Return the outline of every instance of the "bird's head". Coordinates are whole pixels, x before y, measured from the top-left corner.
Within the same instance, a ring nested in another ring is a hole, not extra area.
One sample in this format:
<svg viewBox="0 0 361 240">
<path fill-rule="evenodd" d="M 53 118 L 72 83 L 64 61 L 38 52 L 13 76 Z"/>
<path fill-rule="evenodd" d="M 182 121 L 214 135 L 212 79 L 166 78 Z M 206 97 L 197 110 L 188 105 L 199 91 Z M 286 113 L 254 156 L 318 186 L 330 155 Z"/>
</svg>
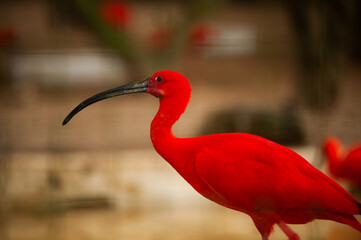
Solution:
<svg viewBox="0 0 361 240">
<path fill-rule="evenodd" d="M 168 97 L 177 94 L 177 96 L 183 94 L 190 94 L 191 89 L 188 80 L 184 76 L 177 72 L 169 70 L 160 71 L 153 74 L 149 79 L 147 93 L 149 93 L 156 97 L 161 98 L 168 96 Z"/>
<path fill-rule="evenodd" d="M 188 80 L 184 76 L 177 72 L 169 70 L 161 71 L 155 73 L 150 77 L 145 80 L 137 82 L 124 85 L 101 92 L 90 97 L 82 102 L 70 112 L 64 120 L 62 124 L 64 125 L 68 123 L 71 119 L 74 116 L 83 109 L 92 104 L 99 101 L 109 98 L 122 95 L 135 93 L 142 92 L 148 93 L 158 98 L 162 99 L 166 97 L 176 96 L 177 99 L 185 99 L 184 101 L 188 102 L 190 95 L 191 89 Z"/>
<path fill-rule="evenodd" d="M 335 137 L 327 137 L 324 141 L 322 148 L 323 151 L 326 156 L 328 156 L 334 154 L 338 154 L 342 147 L 342 146 L 339 140 Z"/>
</svg>

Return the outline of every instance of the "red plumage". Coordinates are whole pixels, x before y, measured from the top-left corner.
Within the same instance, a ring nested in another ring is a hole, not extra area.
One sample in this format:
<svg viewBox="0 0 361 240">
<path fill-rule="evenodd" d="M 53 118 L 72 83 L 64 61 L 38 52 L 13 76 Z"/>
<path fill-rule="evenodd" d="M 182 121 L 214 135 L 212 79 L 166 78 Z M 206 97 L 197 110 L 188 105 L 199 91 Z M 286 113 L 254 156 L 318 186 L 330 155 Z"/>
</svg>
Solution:
<svg viewBox="0 0 361 240">
<path fill-rule="evenodd" d="M 103 92 L 87 99 L 72 111 L 62 123 L 66 124 L 78 111 L 95 102 L 109 97 L 136 92 L 147 92 L 159 98 L 160 104 L 159 109 L 151 125 L 151 139 L 155 149 L 194 189 L 206 198 L 226 207 L 246 213 L 251 217 L 264 240 L 268 239 L 274 224 L 278 225 L 290 239 L 296 240 L 300 238 L 285 223 L 303 224 L 316 219 L 324 219 L 331 220 L 346 224 L 361 232 L 361 224 L 352 216 L 360 214 L 360 203 L 338 184 L 330 178 L 315 168 L 299 155 L 290 149 L 258 136 L 242 133 L 219 134 L 203 136 L 192 138 L 178 138 L 173 135 L 172 130 L 173 125 L 185 110 L 191 96 L 191 88 L 187 79 L 179 73 L 172 71 L 161 71 L 155 73 L 145 81 L 126 85 Z"/>
<path fill-rule="evenodd" d="M 347 152 L 343 150 L 342 145 L 338 139 L 334 137 L 329 137 L 325 140 L 323 148 L 324 153 L 328 161 L 329 170 L 334 177 L 346 180 L 357 187 L 361 189 L 361 143 L 357 143 L 350 147 Z"/>
<path fill-rule="evenodd" d="M 169 71 L 162 71 L 154 74 L 149 80 L 148 92 L 160 98 L 160 105 L 159 110 L 151 125 L 151 138 L 154 146 L 158 153 L 175 168 L 192 187 L 205 197 L 221 205 L 250 215 L 264 239 L 267 239 L 272 230 L 273 225 L 277 224 L 283 229 L 290 239 L 298 239 L 298 236 L 284 223 L 299 224 L 306 223 L 315 219 L 327 219 L 347 224 L 361 232 L 361 226 L 353 216 L 360 212 L 357 200 L 333 180 L 315 168 L 299 155 L 290 149 L 258 136 L 242 133 L 219 134 L 190 138 L 178 138 L 173 135 L 171 128 L 184 111 L 190 98 L 191 89 L 186 78 L 177 72 Z M 156 80 L 159 76 L 163 80 L 159 82 Z"/>
</svg>

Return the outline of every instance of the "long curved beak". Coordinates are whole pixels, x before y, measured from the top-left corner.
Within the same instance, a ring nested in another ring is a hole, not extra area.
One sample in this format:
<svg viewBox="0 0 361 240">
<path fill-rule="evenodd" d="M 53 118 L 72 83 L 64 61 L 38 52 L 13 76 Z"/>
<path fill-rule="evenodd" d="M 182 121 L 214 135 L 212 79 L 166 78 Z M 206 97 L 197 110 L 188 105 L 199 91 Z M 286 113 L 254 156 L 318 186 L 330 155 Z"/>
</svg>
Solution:
<svg viewBox="0 0 361 240">
<path fill-rule="evenodd" d="M 90 97 L 82 102 L 69 113 L 63 121 L 62 124 L 63 126 L 67 124 L 72 118 L 74 116 L 83 109 L 92 104 L 99 101 L 109 98 L 121 95 L 136 93 L 141 92 L 146 92 L 148 88 L 148 85 L 149 79 L 146 79 L 146 80 L 138 82 L 128 84 L 107 90 L 99 93 L 91 97 Z"/>
</svg>

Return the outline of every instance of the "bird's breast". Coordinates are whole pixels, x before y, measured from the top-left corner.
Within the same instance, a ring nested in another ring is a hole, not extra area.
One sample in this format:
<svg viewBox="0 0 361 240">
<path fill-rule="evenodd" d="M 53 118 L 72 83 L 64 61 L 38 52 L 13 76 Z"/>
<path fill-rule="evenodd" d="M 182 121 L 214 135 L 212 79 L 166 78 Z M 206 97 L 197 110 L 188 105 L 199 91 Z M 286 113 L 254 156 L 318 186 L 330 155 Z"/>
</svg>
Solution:
<svg viewBox="0 0 361 240">
<path fill-rule="evenodd" d="M 196 170 L 195 163 L 196 155 L 197 155 L 195 151 L 189 151 L 185 150 L 177 152 L 179 151 L 174 150 L 172 156 L 165 154 L 160 154 L 191 186 L 200 194 L 204 197 L 212 201 L 221 205 L 229 208 L 233 208 L 230 203 L 219 194 L 213 189 L 205 182 L 203 180 L 198 174 Z"/>
</svg>

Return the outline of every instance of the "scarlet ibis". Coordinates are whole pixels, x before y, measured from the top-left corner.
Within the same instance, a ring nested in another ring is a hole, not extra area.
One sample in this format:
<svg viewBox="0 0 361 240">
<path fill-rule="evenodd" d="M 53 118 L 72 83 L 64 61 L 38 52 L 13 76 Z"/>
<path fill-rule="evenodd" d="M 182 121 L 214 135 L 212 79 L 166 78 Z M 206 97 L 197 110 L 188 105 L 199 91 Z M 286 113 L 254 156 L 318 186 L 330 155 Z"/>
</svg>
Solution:
<svg viewBox="0 0 361 240">
<path fill-rule="evenodd" d="M 361 143 L 356 144 L 349 149 L 348 152 L 344 152 L 342 145 L 338 139 L 334 137 L 328 137 L 324 143 L 323 149 L 329 163 L 329 169 L 332 175 L 337 178 L 348 180 L 349 182 L 357 187 L 361 188 Z"/>
<path fill-rule="evenodd" d="M 16 39 L 16 34 L 14 30 L 12 28 L 8 27 L 6 28 L 0 28 L 0 50 L 4 47 L 8 47 L 12 45 Z"/>
<path fill-rule="evenodd" d="M 127 25 L 128 25 L 130 17 L 130 12 L 129 8 L 125 2 L 109 0 L 107 1 L 102 1 L 100 4 L 100 13 L 103 19 L 112 27 L 119 28 L 117 29 L 124 30 Z"/>
<path fill-rule="evenodd" d="M 215 29 L 211 28 L 208 24 L 204 23 L 198 23 L 200 24 L 194 26 L 189 33 L 188 37 L 189 39 L 190 44 L 196 46 L 206 46 L 211 44 L 211 38 L 213 38 L 218 34 Z"/>
<path fill-rule="evenodd" d="M 150 50 L 157 51 L 161 51 L 165 50 L 170 47 L 172 43 L 174 40 L 174 34 L 172 30 L 167 28 L 158 28 L 153 31 L 150 34 L 147 38 L 147 44 Z"/>
<path fill-rule="evenodd" d="M 232 133 L 208 135 L 191 138 L 178 138 L 173 135 L 172 126 L 180 117 L 185 110 L 191 96 L 191 88 L 187 79 L 179 73 L 167 70 L 154 73 L 151 77 L 143 81 L 120 86 L 97 94 L 87 99 L 74 108 L 63 121 L 63 126 L 77 113 L 91 104 L 104 99 L 121 95 L 142 92 L 146 92 L 160 99 L 159 109 L 151 124 L 150 133 L 151 140 L 155 149 L 195 190 L 206 198 L 228 208 L 236 210 L 247 214 L 251 217 L 263 240 L 267 240 L 276 223 L 290 239 L 295 240 L 300 238 L 287 224 L 303 224 L 316 219 L 326 219 L 346 224 L 361 232 L 361 224 L 352 216 L 360 214 L 361 204 L 333 180 L 315 168 L 299 155 L 293 151 L 283 146 L 259 136 L 243 133 Z"/>
</svg>

